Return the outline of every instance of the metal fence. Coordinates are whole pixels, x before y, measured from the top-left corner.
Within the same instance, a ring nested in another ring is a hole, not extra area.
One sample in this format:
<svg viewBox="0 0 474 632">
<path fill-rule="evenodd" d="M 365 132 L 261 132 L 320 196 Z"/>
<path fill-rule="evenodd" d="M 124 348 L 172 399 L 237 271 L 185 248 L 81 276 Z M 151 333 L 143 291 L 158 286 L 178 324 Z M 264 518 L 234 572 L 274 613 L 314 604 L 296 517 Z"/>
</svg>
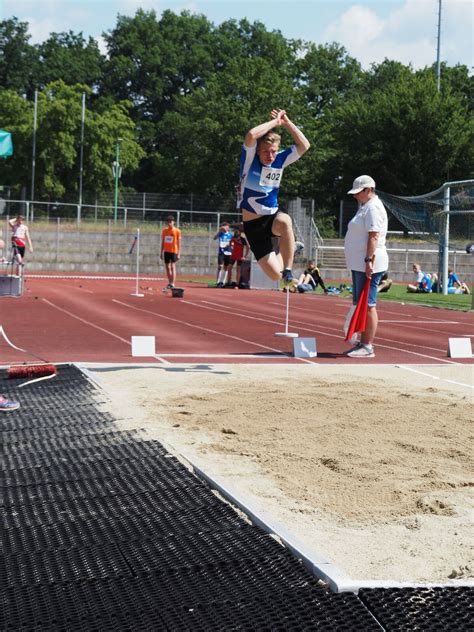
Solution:
<svg viewBox="0 0 474 632">
<path fill-rule="evenodd" d="M 27 222 L 39 221 L 53 223 L 112 223 L 125 227 L 130 224 L 162 223 L 170 213 L 175 216 L 177 225 L 181 227 L 198 225 L 205 226 L 213 225 L 217 227 L 227 220 L 231 225 L 241 222 L 241 213 L 235 206 L 235 202 L 217 200 L 211 208 L 208 196 L 149 194 L 131 193 L 126 196 L 127 205 L 116 206 L 104 203 L 109 199 L 99 198 L 92 204 L 79 204 L 62 201 L 38 201 L 14 199 L 3 199 L 0 213 L 7 217 L 12 217 L 20 213 L 24 215 Z M 318 246 L 322 241 L 313 218 L 314 214 L 314 200 L 304 200 L 297 198 L 288 202 L 283 202 L 281 206 L 287 210 L 293 218 L 296 237 L 308 245 L 309 251 L 314 256 Z M 149 206 L 162 201 L 163 206 Z"/>
<path fill-rule="evenodd" d="M 240 213 L 236 208 L 231 211 L 211 211 L 195 210 L 169 206 L 162 208 L 127 206 L 121 206 L 115 207 L 97 203 L 93 205 L 83 204 L 81 205 L 63 202 L 47 202 L 24 200 L 3 200 L 3 215 L 12 217 L 20 213 L 25 216 L 27 222 L 41 221 L 52 222 L 60 221 L 79 224 L 83 222 L 95 223 L 112 221 L 123 226 L 132 223 L 154 223 L 162 221 L 170 214 L 175 215 L 178 224 L 203 224 L 214 223 L 218 225 L 224 220 L 234 224 L 240 221 Z"/>
</svg>

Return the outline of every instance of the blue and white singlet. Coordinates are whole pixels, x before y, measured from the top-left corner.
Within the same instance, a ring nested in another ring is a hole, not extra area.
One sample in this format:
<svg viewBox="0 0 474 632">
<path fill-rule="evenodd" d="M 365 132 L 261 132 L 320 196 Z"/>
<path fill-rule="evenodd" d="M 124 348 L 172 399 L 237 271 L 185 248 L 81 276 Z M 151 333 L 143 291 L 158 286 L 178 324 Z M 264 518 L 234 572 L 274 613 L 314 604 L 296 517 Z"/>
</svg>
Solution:
<svg viewBox="0 0 474 632">
<path fill-rule="evenodd" d="M 223 233 L 219 233 L 218 240 L 218 253 L 220 254 L 229 256 L 232 252 L 230 244 L 233 234 L 231 231 L 228 231 Z"/>
<path fill-rule="evenodd" d="M 290 164 L 298 160 L 300 156 L 295 145 L 283 150 L 279 151 L 274 161 L 268 166 L 262 164 L 256 152 L 257 144 L 252 147 L 247 147 L 243 144 L 240 163 L 240 178 L 237 204 L 239 208 L 260 215 L 271 215 L 276 213 L 278 209 L 278 192 L 282 177 L 284 168 Z"/>
</svg>

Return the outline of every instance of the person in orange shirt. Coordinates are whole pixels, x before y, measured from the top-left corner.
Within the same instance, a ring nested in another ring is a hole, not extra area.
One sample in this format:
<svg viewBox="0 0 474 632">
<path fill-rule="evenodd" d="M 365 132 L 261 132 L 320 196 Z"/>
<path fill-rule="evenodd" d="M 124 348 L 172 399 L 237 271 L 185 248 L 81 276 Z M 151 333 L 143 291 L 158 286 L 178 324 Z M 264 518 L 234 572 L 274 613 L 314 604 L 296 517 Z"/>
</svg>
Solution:
<svg viewBox="0 0 474 632">
<path fill-rule="evenodd" d="M 167 223 L 167 227 L 162 230 L 161 252 L 160 256 L 164 260 L 168 281 L 167 289 L 171 289 L 175 287 L 176 275 L 176 262 L 180 259 L 181 243 L 181 230 L 174 226 L 174 217 L 170 214 L 166 219 Z"/>
</svg>

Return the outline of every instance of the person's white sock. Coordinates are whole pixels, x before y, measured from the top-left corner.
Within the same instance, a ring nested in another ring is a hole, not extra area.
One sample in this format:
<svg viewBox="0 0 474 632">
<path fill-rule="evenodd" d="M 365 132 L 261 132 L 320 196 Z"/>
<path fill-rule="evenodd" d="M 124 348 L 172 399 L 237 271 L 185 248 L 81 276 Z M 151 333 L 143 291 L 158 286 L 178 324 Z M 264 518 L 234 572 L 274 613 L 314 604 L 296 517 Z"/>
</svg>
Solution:
<svg viewBox="0 0 474 632">
<path fill-rule="evenodd" d="M 224 281 L 226 277 L 226 272 L 225 270 L 221 270 L 219 273 L 218 278 L 218 284 L 220 283 L 224 283 Z"/>
</svg>

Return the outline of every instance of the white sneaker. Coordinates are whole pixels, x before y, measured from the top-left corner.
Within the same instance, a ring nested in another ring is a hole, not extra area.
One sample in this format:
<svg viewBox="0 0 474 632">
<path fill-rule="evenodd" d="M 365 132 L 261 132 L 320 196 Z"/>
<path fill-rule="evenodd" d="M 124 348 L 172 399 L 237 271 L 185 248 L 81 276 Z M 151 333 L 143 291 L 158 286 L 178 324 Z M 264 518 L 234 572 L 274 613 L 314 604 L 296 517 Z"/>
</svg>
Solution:
<svg viewBox="0 0 474 632">
<path fill-rule="evenodd" d="M 371 358 L 375 356 L 374 350 L 372 345 L 368 345 L 360 343 L 354 348 L 345 354 L 349 357 Z"/>
</svg>

